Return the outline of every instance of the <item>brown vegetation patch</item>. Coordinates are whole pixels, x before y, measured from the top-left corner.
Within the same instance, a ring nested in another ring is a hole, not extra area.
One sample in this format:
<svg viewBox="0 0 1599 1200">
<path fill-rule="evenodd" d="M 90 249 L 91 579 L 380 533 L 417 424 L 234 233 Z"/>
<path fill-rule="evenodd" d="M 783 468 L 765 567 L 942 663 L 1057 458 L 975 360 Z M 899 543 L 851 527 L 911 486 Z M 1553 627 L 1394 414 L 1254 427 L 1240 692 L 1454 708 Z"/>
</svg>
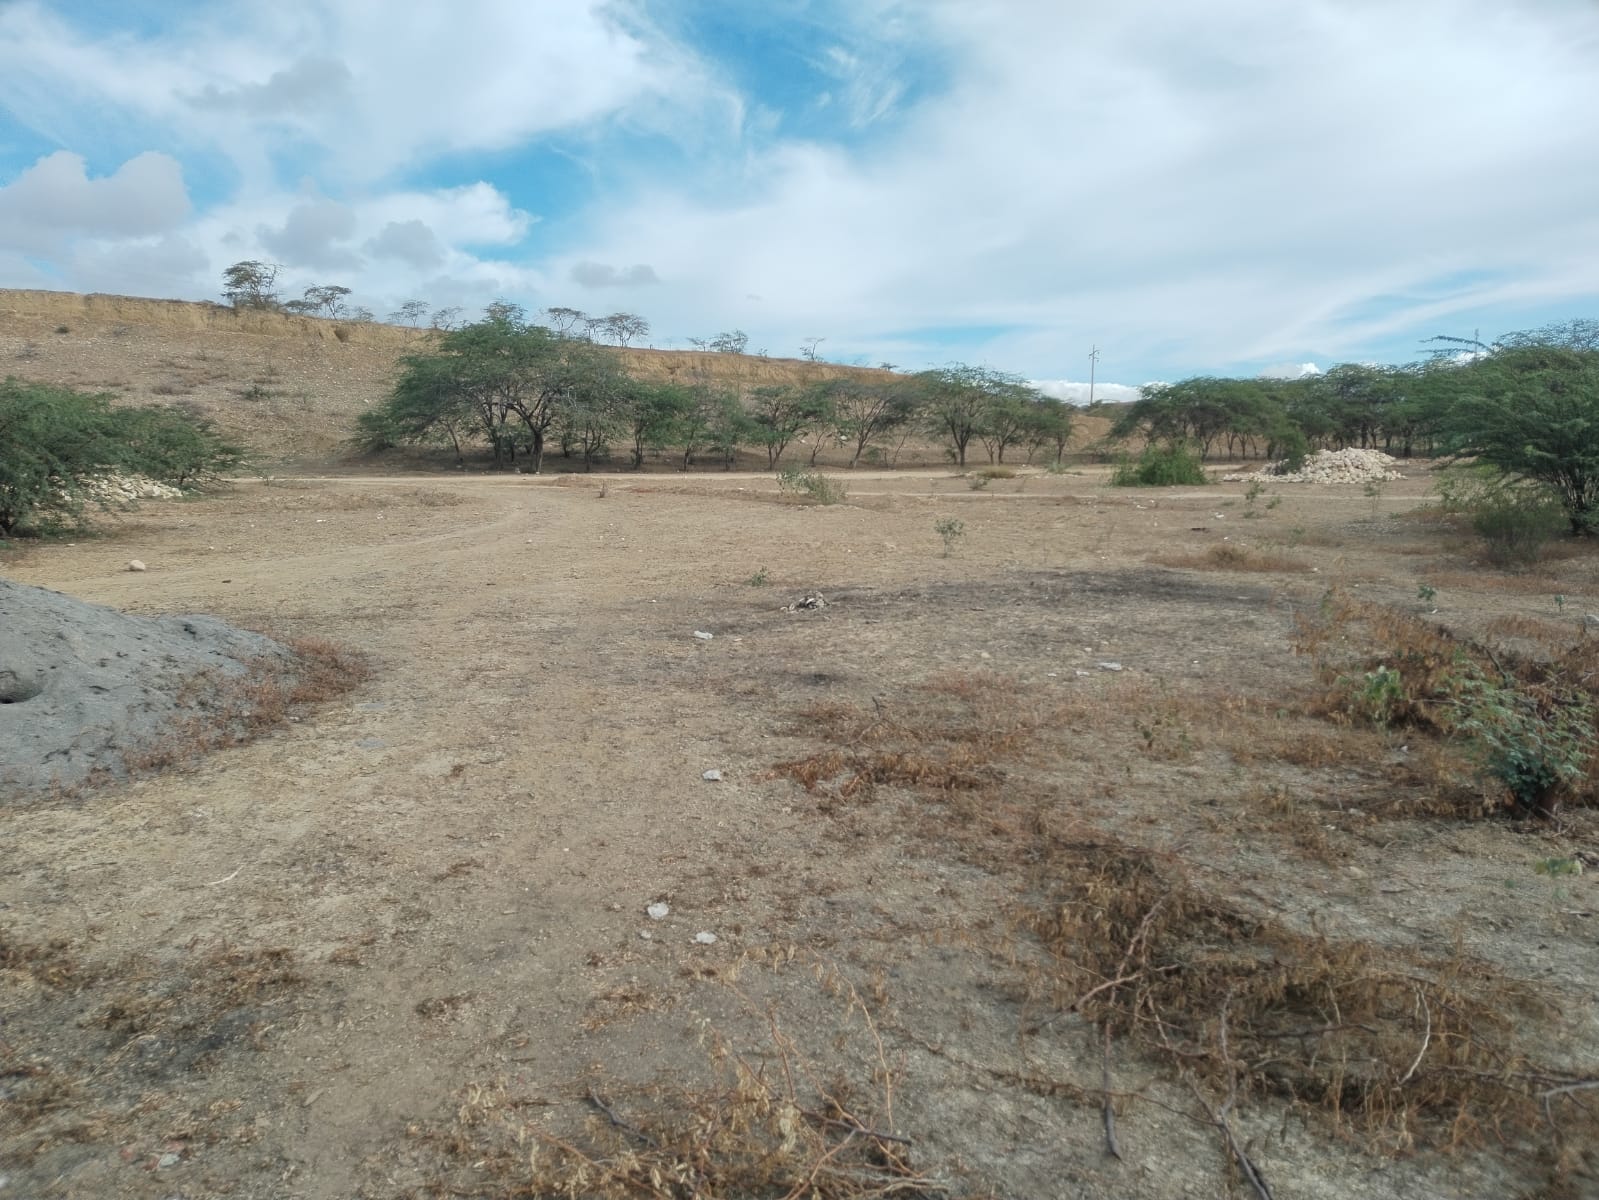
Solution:
<svg viewBox="0 0 1599 1200">
<path fill-rule="evenodd" d="M 1274 573 L 1301 573 L 1310 571 L 1310 564 L 1296 557 L 1230 542 L 1212 544 L 1201 553 L 1156 555 L 1148 560 L 1166 566 L 1202 570 Z"/>
<path fill-rule="evenodd" d="M 298 710 L 330 701 L 352 690 L 371 676 L 365 659 L 321 638 L 297 638 L 284 642 L 295 656 L 291 665 L 271 658 L 252 662 L 244 676 L 232 680 L 207 671 L 189 681 L 184 688 L 195 696 L 207 696 L 194 713 L 175 723 L 166 735 L 150 747 L 124 755 L 127 770 L 136 774 L 189 764 L 213 750 L 252 741 L 291 718 Z"/>
</svg>

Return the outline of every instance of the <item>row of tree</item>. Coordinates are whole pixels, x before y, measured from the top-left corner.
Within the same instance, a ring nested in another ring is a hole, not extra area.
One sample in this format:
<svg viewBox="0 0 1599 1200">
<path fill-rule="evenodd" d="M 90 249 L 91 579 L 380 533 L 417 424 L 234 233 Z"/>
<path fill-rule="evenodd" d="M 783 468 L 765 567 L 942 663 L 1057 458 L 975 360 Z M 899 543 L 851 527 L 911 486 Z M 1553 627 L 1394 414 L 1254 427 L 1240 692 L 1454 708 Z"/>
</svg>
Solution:
<svg viewBox="0 0 1599 1200">
<path fill-rule="evenodd" d="M 549 442 L 591 466 L 624 445 L 634 468 L 653 454 L 672 453 L 684 470 L 706 456 L 730 466 L 739 448 L 758 449 L 774 469 L 793 445 L 809 444 L 811 464 L 825 446 L 847 449 L 851 467 L 918 433 L 943 439 L 951 459 L 963 467 L 974 442 L 985 449 L 991 462 L 1004 462 L 1006 454 L 1049 452 L 1058 462 L 1072 434 L 1070 407 L 1042 396 L 1016 375 L 960 364 L 908 376 L 881 372 L 821 373 L 739 392 L 707 378 L 645 380 L 628 374 L 619 355 L 568 328 L 532 323 L 518 306 L 503 302 L 491 305 L 484 320 L 449 331 L 427 351 L 404 358 L 399 380 L 385 402 L 361 415 L 361 435 L 368 448 L 433 442 L 451 445 L 459 459 L 473 445 L 486 445 L 497 463 L 539 470 Z"/>
<path fill-rule="evenodd" d="M 1204 457 L 1223 451 L 1230 457 L 1257 455 L 1295 460 L 1312 448 L 1373 447 L 1403 456 L 1415 454 L 1475 457 L 1514 477 L 1546 487 L 1558 497 L 1574 532 L 1587 533 L 1599 528 L 1599 321 L 1579 320 L 1506 335 L 1493 343 L 1441 337 L 1438 352 L 1425 361 L 1398 368 L 1351 363 L 1295 381 L 1202 377 L 1146 387 L 1113 423 L 1112 438 L 1141 437 L 1151 442 L 1188 445 Z"/>
</svg>

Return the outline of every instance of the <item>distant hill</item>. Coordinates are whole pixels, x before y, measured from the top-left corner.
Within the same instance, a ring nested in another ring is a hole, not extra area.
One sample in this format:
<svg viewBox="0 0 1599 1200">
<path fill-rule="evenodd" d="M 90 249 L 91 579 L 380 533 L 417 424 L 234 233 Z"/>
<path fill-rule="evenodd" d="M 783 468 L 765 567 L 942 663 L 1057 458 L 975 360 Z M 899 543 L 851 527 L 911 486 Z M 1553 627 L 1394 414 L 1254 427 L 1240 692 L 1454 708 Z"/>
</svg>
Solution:
<svg viewBox="0 0 1599 1200">
<path fill-rule="evenodd" d="M 303 467 L 331 466 L 345 458 L 358 413 L 387 395 L 402 356 L 425 348 L 435 333 L 397 326 L 236 309 L 220 304 L 0 288 L 0 374 L 110 395 L 119 402 L 177 404 L 205 415 L 267 457 Z M 691 351 L 619 349 L 628 370 L 642 377 L 705 381 L 742 391 L 755 386 L 853 374 L 882 375 L 881 371 L 826 363 Z M 943 463 L 938 446 L 912 444 L 902 462 Z M 1083 417 L 1079 444 L 1103 433 L 1103 418 Z"/>
</svg>

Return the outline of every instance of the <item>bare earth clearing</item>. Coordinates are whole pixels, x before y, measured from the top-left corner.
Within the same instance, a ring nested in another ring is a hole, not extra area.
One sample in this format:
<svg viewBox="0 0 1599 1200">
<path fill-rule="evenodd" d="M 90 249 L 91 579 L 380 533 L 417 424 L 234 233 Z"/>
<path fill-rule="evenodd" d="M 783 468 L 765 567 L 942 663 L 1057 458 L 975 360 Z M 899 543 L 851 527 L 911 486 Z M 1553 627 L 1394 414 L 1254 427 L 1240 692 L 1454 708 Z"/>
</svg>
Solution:
<svg viewBox="0 0 1599 1200">
<path fill-rule="evenodd" d="M 1281 505 L 1246 521 L 1242 484 L 1159 494 L 1106 489 L 1102 471 L 997 481 L 981 492 L 947 473 L 851 475 L 844 506 L 784 504 L 764 475 L 549 477 L 298 477 L 101 519 L 102 537 L 33 547 L 6 565 L 10 577 L 140 613 L 204 612 L 285 637 L 319 636 L 368 655 L 374 674 L 358 691 L 259 741 L 113 790 L 0 807 L 0 1194 L 36 1197 L 512 1196 L 535 1132 L 591 1144 L 608 1124 L 591 1095 L 632 1125 L 714 1080 L 719 1045 L 776 1081 L 805 1067 L 877 1129 L 909 1139 L 909 1161 L 957 1195 L 1132 1197 L 1254 1195 L 1206 1113 L 1226 1100 L 1214 1077 L 1179 1082 L 1167 1057 L 1121 1042 L 1109 1059 L 1121 1161 L 1106 1154 L 1103 1043 L 1053 980 L 1038 921 L 1070 874 L 1040 846 L 1152 848 L 1234 909 L 1300 934 L 1371 942 L 1383 955 L 1481 958 L 1546 1004 L 1525 1027 L 1538 1062 L 1589 1079 L 1599 1063 L 1599 876 L 1538 874 L 1535 862 L 1599 850 L 1592 811 L 1541 824 L 1391 815 L 1388 805 L 1431 786 L 1409 738 L 1337 727 L 1304 709 L 1313 667 L 1291 647 L 1295 614 L 1313 613 L 1330 583 L 1468 632 L 1512 616 L 1570 628 L 1599 607 L 1599 563 L 1584 549 L 1522 577 L 1479 569 L 1461 538 L 1417 512 L 1430 484 L 1420 466 L 1373 500 L 1348 487 L 1281 486 Z M 1276 1197 L 1595 1196 L 1599 1181 L 1578 1092 L 1558 1098 L 1539 1137 L 1466 1119 L 1415 1146 L 1260 1090 L 1238 1096 L 1228 1121 Z M 987 758 L 884 773 L 856 788 L 846 782 L 858 748 L 951 706 L 1007 729 Z M 1415 1051 L 1442 1054 L 1449 1018 L 1417 987 Z M 949 558 L 932 526 L 947 516 L 966 526 Z M 1226 1034 L 1226 996 L 1204 1035 Z M 826 607 L 782 611 L 818 591 Z"/>
</svg>

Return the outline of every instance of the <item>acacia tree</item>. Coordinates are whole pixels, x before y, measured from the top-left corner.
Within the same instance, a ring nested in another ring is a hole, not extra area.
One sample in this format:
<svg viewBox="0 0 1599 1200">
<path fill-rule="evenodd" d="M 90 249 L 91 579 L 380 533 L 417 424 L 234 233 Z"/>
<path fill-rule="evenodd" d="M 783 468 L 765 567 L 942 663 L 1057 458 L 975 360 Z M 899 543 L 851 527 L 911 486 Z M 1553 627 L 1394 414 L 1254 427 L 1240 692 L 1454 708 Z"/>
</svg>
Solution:
<svg viewBox="0 0 1599 1200">
<path fill-rule="evenodd" d="M 408 325 L 415 328 L 428 310 L 428 304 L 424 301 L 417 299 L 411 299 L 402 304 L 400 308 L 389 314 L 390 322 Z"/>
<path fill-rule="evenodd" d="M 278 265 L 257 260 L 246 260 L 234 264 L 225 269 L 223 276 L 225 287 L 222 295 L 236 309 L 274 310 L 280 307 L 280 299 L 274 289 L 280 269 Z"/>
<path fill-rule="evenodd" d="M 854 447 L 848 466 L 854 468 L 868 447 L 890 431 L 909 422 L 917 411 L 917 398 L 908 381 L 898 379 L 868 380 L 858 376 L 845 376 L 823 381 L 816 387 L 827 399 L 833 414 L 833 425 L 838 438 Z"/>
<path fill-rule="evenodd" d="M 683 422 L 693 410 L 694 398 L 689 390 L 675 383 L 656 383 L 629 378 L 623 405 L 623 419 L 631 444 L 633 469 L 642 469 L 647 451 L 662 449 L 675 441 Z"/>
<path fill-rule="evenodd" d="M 951 453 L 959 467 L 965 467 L 968 445 L 984 426 L 995 406 L 1002 402 L 1016 400 L 1032 391 L 1019 376 L 989 368 L 958 364 L 922 372 L 913 377 L 926 423 L 932 432 L 949 440 Z"/>
<path fill-rule="evenodd" d="M 807 430 L 827 423 L 831 414 L 827 395 L 796 385 L 764 385 L 752 390 L 750 396 L 750 420 L 755 439 L 766 450 L 769 469 L 775 468 L 789 444 Z"/>
<path fill-rule="evenodd" d="M 580 326 L 586 328 L 590 319 L 584 312 L 571 307 L 556 306 L 544 309 L 541 314 L 545 317 L 547 326 L 559 337 L 571 337 Z"/>
<path fill-rule="evenodd" d="M 1460 370 L 1461 393 L 1443 416 L 1445 442 L 1455 455 L 1474 456 L 1510 475 L 1543 484 L 1557 494 L 1573 534 L 1589 535 L 1599 531 L 1599 350 L 1528 339 L 1509 340 L 1505 348 Z"/>
<path fill-rule="evenodd" d="M 639 315 L 619 312 L 596 320 L 593 325 L 603 332 L 605 336 L 621 347 L 626 348 L 632 340 L 646 337 L 650 329 L 649 322 Z"/>
</svg>

